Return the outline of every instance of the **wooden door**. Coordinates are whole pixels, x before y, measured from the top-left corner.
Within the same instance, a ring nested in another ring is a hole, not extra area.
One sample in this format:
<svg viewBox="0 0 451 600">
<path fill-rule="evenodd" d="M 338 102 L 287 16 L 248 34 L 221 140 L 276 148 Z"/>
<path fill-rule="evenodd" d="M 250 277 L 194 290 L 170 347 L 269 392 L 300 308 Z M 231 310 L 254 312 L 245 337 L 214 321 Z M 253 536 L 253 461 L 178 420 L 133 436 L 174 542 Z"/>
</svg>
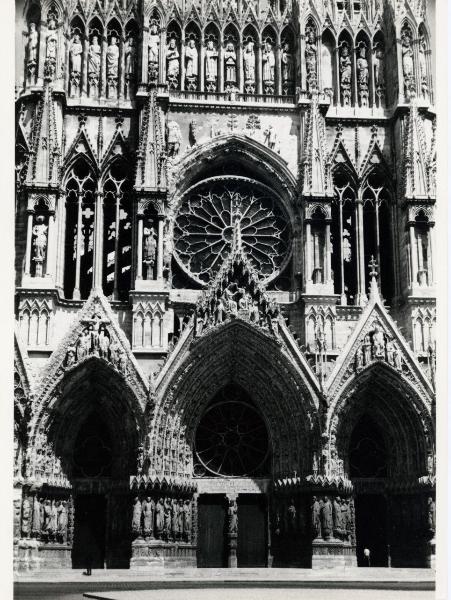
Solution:
<svg viewBox="0 0 451 600">
<path fill-rule="evenodd" d="M 74 540 L 72 554 L 72 564 L 73 568 L 84 569 L 90 565 L 94 569 L 104 568 L 105 554 L 105 533 L 106 511 L 106 499 L 104 495 L 81 495 L 75 498 Z"/>
<path fill-rule="evenodd" d="M 238 526 L 237 557 L 238 567 L 267 567 L 267 519 L 266 496 L 262 495 L 240 495 L 238 497 Z"/>
<path fill-rule="evenodd" d="M 368 566 L 368 560 L 364 555 L 364 548 L 370 549 L 370 564 L 374 567 L 387 567 L 387 535 L 386 524 L 387 512 L 386 499 L 381 495 L 357 495 L 355 502 L 356 526 L 357 556 L 357 560 L 358 566 Z"/>
<path fill-rule="evenodd" d="M 222 495 L 200 495 L 198 503 L 198 540 L 197 561 L 198 567 L 227 567 L 227 560 L 225 538 L 226 516 L 226 508 L 225 497 Z"/>
</svg>

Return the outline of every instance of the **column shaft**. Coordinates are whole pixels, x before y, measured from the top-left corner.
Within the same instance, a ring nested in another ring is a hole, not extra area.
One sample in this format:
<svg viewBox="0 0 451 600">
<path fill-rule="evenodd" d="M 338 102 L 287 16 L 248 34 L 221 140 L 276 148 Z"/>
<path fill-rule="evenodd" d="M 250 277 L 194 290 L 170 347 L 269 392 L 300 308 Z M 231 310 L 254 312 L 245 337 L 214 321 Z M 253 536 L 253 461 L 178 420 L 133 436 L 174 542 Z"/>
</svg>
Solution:
<svg viewBox="0 0 451 600">
<path fill-rule="evenodd" d="M 136 280 L 142 280 L 143 253 L 143 215 L 138 215 L 138 225 L 137 248 L 137 271 Z"/>
<path fill-rule="evenodd" d="M 160 280 L 163 278 L 163 234 L 164 222 L 163 217 L 160 216 L 158 220 L 158 241 L 157 264 L 157 279 Z"/>
<path fill-rule="evenodd" d="M 29 276 L 31 271 L 31 253 L 32 235 L 33 221 L 33 217 L 34 211 L 29 211 L 27 221 L 27 235 L 26 242 L 25 265 L 25 275 Z"/>
<path fill-rule="evenodd" d="M 81 258 L 82 245 L 83 241 L 82 236 L 82 204 L 83 198 L 81 193 L 78 198 L 77 211 L 77 223 L 76 246 L 76 261 L 75 284 L 73 294 L 73 299 L 80 299 L 80 280 Z"/>
</svg>

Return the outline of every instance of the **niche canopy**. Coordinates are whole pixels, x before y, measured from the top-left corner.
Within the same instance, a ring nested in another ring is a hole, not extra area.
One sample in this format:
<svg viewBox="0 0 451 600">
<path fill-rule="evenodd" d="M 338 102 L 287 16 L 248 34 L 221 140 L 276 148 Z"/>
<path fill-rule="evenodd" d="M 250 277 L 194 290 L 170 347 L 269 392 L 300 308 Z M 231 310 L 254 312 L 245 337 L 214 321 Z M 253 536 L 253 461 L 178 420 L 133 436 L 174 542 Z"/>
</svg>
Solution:
<svg viewBox="0 0 451 600">
<path fill-rule="evenodd" d="M 290 257 L 291 249 L 291 231 L 288 217 L 282 207 L 282 202 L 270 188 L 250 178 L 238 176 L 214 177 L 199 182 L 185 192 L 174 223 L 174 242 L 176 259 L 184 271 L 197 282 L 204 285 L 210 281 L 234 247 L 238 244 L 266 283 L 275 279 L 284 269 Z"/>
</svg>

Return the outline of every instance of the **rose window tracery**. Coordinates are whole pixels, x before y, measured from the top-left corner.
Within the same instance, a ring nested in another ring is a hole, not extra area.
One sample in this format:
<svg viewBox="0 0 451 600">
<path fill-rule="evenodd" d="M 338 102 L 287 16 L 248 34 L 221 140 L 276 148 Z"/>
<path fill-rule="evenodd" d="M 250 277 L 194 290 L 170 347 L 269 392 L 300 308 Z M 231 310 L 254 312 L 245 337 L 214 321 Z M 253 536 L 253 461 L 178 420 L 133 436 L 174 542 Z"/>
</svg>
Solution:
<svg viewBox="0 0 451 600">
<path fill-rule="evenodd" d="M 269 449 L 268 435 L 264 422 L 253 406 L 240 400 L 232 399 L 213 404 L 205 413 L 197 429 L 195 444 L 196 456 L 194 472 L 198 476 L 261 476 L 267 474 L 267 468 Z"/>
<path fill-rule="evenodd" d="M 205 283 L 209 281 L 230 253 L 234 244 L 241 246 L 253 265 L 266 281 L 274 280 L 288 262 L 290 251 L 290 230 L 289 219 L 284 213 L 276 196 L 268 187 L 245 177 L 212 177 L 197 184 L 187 191 L 175 219 L 174 232 L 175 255 L 182 268 L 199 283 Z"/>
</svg>

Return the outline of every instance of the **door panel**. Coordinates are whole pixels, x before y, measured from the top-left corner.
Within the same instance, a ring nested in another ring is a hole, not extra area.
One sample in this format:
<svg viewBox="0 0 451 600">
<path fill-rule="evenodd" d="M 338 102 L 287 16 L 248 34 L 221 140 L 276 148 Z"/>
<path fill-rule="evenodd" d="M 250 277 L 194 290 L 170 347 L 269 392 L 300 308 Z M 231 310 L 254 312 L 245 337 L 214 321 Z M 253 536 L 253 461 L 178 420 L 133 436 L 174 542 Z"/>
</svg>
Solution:
<svg viewBox="0 0 451 600">
<path fill-rule="evenodd" d="M 387 567 L 387 532 L 386 528 L 387 510 L 386 499 L 381 495 L 357 495 L 355 502 L 356 526 L 357 556 L 358 566 L 368 566 L 368 560 L 364 556 L 364 548 L 370 549 L 370 560 L 371 566 L 378 567 Z"/>
<path fill-rule="evenodd" d="M 225 499 L 224 495 L 200 495 L 198 505 L 198 550 L 197 555 L 198 567 L 227 567 L 227 560 L 225 544 L 226 508 Z"/>
<path fill-rule="evenodd" d="M 82 495 L 75 498 L 74 540 L 72 554 L 72 568 L 85 569 L 90 563 L 93 569 L 104 568 L 105 552 L 105 533 L 106 511 L 106 500 L 104 495 Z"/>
<path fill-rule="evenodd" d="M 238 528 L 237 555 L 238 567 L 267 567 L 267 534 L 266 497 L 261 495 L 238 495 Z"/>
</svg>

